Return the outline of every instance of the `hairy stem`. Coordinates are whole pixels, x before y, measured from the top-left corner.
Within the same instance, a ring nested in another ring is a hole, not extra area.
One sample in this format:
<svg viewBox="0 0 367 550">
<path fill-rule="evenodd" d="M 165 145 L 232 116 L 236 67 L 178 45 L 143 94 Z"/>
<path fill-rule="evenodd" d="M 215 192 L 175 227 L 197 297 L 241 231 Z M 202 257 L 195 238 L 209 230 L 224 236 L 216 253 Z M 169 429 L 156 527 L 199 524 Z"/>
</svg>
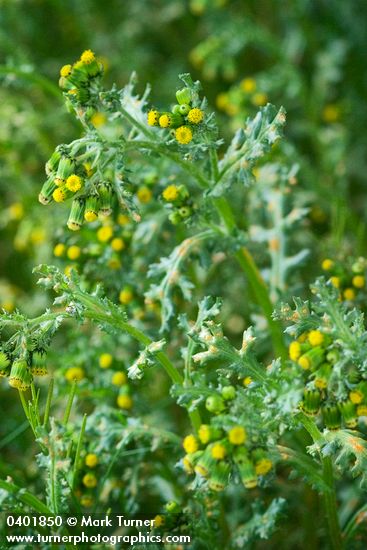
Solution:
<svg viewBox="0 0 367 550">
<path fill-rule="evenodd" d="M 340 526 L 337 510 L 337 504 L 332 462 L 329 456 L 323 456 L 320 450 L 320 458 L 322 465 L 322 473 L 323 479 L 327 488 L 323 494 L 323 498 L 330 540 L 333 550 L 342 550 L 343 546 L 342 536 Z M 319 442 L 322 436 L 313 420 L 308 417 L 303 413 L 299 413 L 298 418 L 302 424 L 309 433 L 315 443 Z"/>
</svg>

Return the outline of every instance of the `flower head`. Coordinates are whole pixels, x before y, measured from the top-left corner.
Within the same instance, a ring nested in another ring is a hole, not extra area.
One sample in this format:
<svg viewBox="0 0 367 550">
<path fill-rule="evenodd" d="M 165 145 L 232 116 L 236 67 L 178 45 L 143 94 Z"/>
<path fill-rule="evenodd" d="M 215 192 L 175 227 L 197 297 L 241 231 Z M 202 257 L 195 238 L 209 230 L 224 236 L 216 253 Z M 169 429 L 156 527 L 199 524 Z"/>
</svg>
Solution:
<svg viewBox="0 0 367 550">
<path fill-rule="evenodd" d="M 93 488 L 97 486 L 97 480 L 96 476 L 92 473 L 88 473 L 83 476 L 82 481 L 86 488 Z"/>
<path fill-rule="evenodd" d="M 361 275 L 357 275 L 353 277 L 352 282 L 352 283 L 354 287 L 359 289 L 364 287 L 365 285 L 365 277 Z"/>
<path fill-rule="evenodd" d="M 111 226 L 102 226 L 104 227 L 100 227 L 97 232 L 97 239 L 101 242 L 106 242 L 111 239 L 111 238 L 113 234 L 113 230 Z"/>
<path fill-rule="evenodd" d="M 117 403 L 118 407 L 126 410 L 131 409 L 133 404 L 132 398 L 129 395 L 125 394 L 120 394 L 117 399 Z"/>
<path fill-rule="evenodd" d="M 112 384 L 116 386 L 121 386 L 127 383 L 127 377 L 124 371 L 117 371 L 113 374 L 112 379 Z"/>
<path fill-rule="evenodd" d="M 99 358 L 99 364 L 101 368 L 106 369 L 104 368 L 108 368 L 112 365 L 113 359 L 112 355 L 108 353 L 103 353 Z"/>
<path fill-rule="evenodd" d="M 57 244 L 56 244 L 53 251 L 54 255 L 54 256 L 59 257 L 63 256 L 64 252 L 65 254 L 66 247 L 63 243 L 59 243 Z"/>
<path fill-rule="evenodd" d="M 323 343 L 324 339 L 324 336 L 322 332 L 318 330 L 312 330 L 309 332 L 308 339 L 308 340 L 312 347 L 313 346 L 317 346 Z"/>
<path fill-rule="evenodd" d="M 160 113 L 156 110 L 151 110 L 148 112 L 147 119 L 148 125 L 153 126 L 158 126 L 158 124 Z"/>
<path fill-rule="evenodd" d="M 224 458 L 226 454 L 226 449 L 224 445 L 218 442 L 214 444 L 211 450 L 212 457 L 217 460 L 220 460 Z"/>
<path fill-rule="evenodd" d="M 193 434 L 189 434 L 191 435 L 186 436 L 183 441 L 183 447 L 187 454 L 193 453 L 197 451 L 199 447 L 198 442 L 196 438 Z"/>
<path fill-rule="evenodd" d="M 71 367 L 66 371 L 65 376 L 66 380 L 70 382 L 75 381 L 80 381 L 84 378 L 85 374 L 83 369 L 80 367 Z"/>
<path fill-rule="evenodd" d="M 95 468 L 97 465 L 99 461 L 97 455 L 93 453 L 88 453 L 85 458 L 85 464 L 90 468 Z"/>
<path fill-rule="evenodd" d="M 126 305 L 130 303 L 133 299 L 133 293 L 130 287 L 124 287 L 120 292 L 119 296 L 119 300 L 121 304 Z"/>
<path fill-rule="evenodd" d="M 64 65 L 60 70 L 60 76 L 66 78 L 71 74 L 72 70 L 72 65 L 70 64 L 66 64 L 68 65 Z"/>
<path fill-rule="evenodd" d="M 181 144 L 187 144 L 191 142 L 193 136 L 191 128 L 188 126 L 181 126 L 175 130 L 175 137 L 177 141 Z"/>
<path fill-rule="evenodd" d="M 187 118 L 189 122 L 193 124 L 197 124 L 203 121 L 204 116 L 204 112 L 201 109 L 197 108 L 192 108 L 188 113 Z"/>
<path fill-rule="evenodd" d="M 236 426 L 232 428 L 231 429 L 228 434 L 229 441 L 234 445 L 239 445 L 243 444 L 246 440 L 246 433 L 245 429 L 241 426 Z"/>
<path fill-rule="evenodd" d="M 144 186 L 143 186 L 139 188 L 137 192 L 137 197 L 140 202 L 145 204 L 150 202 L 152 198 L 152 192 L 148 187 Z"/>
<path fill-rule="evenodd" d="M 79 258 L 81 253 L 81 250 L 79 246 L 73 245 L 69 247 L 67 251 L 67 255 L 70 260 L 75 260 Z"/>
<path fill-rule="evenodd" d="M 95 55 L 92 50 L 88 49 L 83 52 L 80 58 L 80 61 L 85 64 L 89 64 L 95 61 Z"/>
<path fill-rule="evenodd" d="M 66 186 L 69 190 L 73 192 L 77 192 L 81 188 L 82 184 L 82 181 L 80 177 L 75 174 L 71 174 L 67 179 L 66 182 Z"/>
<path fill-rule="evenodd" d="M 171 202 L 177 199 L 179 195 L 179 191 L 177 186 L 173 184 L 168 186 L 167 186 L 164 190 L 162 194 L 163 198 L 168 202 Z"/>
<path fill-rule="evenodd" d="M 289 346 L 289 356 L 291 360 L 296 361 L 298 360 L 301 355 L 301 346 L 299 342 L 297 341 L 293 341 L 295 342 L 291 342 Z"/>
</svg>

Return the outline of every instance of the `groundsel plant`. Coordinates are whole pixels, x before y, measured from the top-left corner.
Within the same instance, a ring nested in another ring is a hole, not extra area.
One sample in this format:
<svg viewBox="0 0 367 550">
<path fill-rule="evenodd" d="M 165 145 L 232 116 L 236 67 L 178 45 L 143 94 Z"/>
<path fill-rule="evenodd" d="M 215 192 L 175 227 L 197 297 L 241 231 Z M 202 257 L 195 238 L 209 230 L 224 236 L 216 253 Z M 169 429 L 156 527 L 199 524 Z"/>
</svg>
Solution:
<svg viewBox="0 0 367 550">
<path fill-rule="evenodd" d="M 19 488 L 11 479 L 0 481 L 0 501 L 3 509 L 51 514 L 124 509 L 128 513 L 147 512 L 142 494 L 149 494 L 156 531 L 192 534 L 192 548 L 243 548 L 255 541 L 278 536 L 297 480 L 299 498 L 323 499 L 318 535 L 332 548 L 359 547 L 365 509 L 367 450 L 366 435 L 367 397 L 366 333 L 364 322 L 366 260 L 359 258 L 348 269 L 335 259 L 323 260 L 324 277 L 313 284 L 306 300 L 290 295 L 292 269 L 296 271 L 309 253 L 305 249 L 294 251 L 297 229 L 308 210 L 295 207 L 297 165 L 285 166 L 279 143 L 286 120 L 285 109 L 266 104 L 237 131 L 228 145 L 222 141 L 219 128 L 198 83 L 185 73 L 177 90 L 172 90 L 172 104 L 160 107 L 150 104 L 149 87 L 139 96 L 135 74 L 124 88 L 103 88 L 103 65 L 89 49 L 76 62 L 61 67 L 59 85 L 67 107 L 81 124 L 81 135 L 70 143 L 59 144 L 46 164 L 46 178 L 38 194 L 44 208 L 63 208 L 66 226 L 52 237 L 56 266 L 42 265 L 35 268 L 41 286 L 53 294 L 53 307 L 33 319 L 18 311 L 1 314 L 0 374 L 18 394 L 39 449 L 37 460 L 47 488 L 44 500 Z M 353 490 L 354 508 L 346 511 L 346 500 Z M 217 277 L 223 279 L 223 295 L 218 296 Z M 342 488 L 339 514 L 337 489 Z M 40 377 L 47 378 L 47 396 Z M 249 209 L 256 203 L 256 215 Z"/>
</svg>

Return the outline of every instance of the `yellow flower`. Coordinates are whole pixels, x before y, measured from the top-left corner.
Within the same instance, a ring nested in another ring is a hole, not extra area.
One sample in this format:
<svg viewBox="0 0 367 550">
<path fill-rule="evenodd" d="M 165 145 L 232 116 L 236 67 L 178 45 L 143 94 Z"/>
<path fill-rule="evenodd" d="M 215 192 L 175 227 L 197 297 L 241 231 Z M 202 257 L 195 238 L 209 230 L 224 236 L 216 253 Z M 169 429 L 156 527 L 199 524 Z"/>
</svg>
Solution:
<svg viewBox="0 0 367 550">
<path fill-rule="evenodd" d="M 82 184 L 82 181 L 80 177 L 75 174 L 71 174 L 67 179 L 66 182 L 66 186 L 69 190 L 73 192 L 77 192 L 81 188 Z"/>
<path fill-rule="evenodd" d="M 339 288 L 340 286 L 340 278 L 335 276 L 334 276 L 330 278 L 330 281 L 332 285 L 336 288 Z"/>
<path fill-rule="evenodd" d="M 110 226 L 104 226 L 100 228 L 99 228 L 97 232 L 97 239 L 101 242 L 106 242 L 110 240 L 113 234 L 113 228 Z"/>
<path fill-rule="evenodd" d="M 92 222 L 96 220 L 98 217 L 97 213 L 91 210 L 86 210 L 84 215 L 84 219 L 88 222 Z"/>
<path fill-rule="evenodd" d="M 308 339 L 309 343 L 310 343 L 312 347 L 317 346 L 323 343 L 324 339 L 324 336 L 322 332 L 318 330 L 312 330 L 309 332 Z"/>
<path fill-rule="evenodd" d="M 130 221 L 129 217 L 125 214 L 119 214 L 118 217 L 117 222 L 118 220 L 119 225 L 123 225 L 121 226 L 127 225 Z"/>
<path fill-rule="evenodd" d="M 99 366 L 104 369 L 107 368 L 108 368 L 112 365 L 113 359 L 112 355 L 108 353 L 103 353 L 99 358 Z"/>
<path fill-rule="evenodd" d="M 117 404 L 119 408 L 125 409 L 127 410 L 132 408 L 133 402 L 130 396 L 125 394 L 121 394 L 123 395 L 119 395 L 117 399 Z"/>
<path fill-rule="evenodd" d="M 303 343 L 307 340 L 308 334 L 309 333 L 305 332 L 301 334 L 297 339 L 298 342 Z"/>
<path fill-rule="evenodd" d="M 85 64 L 89 64 L 93 62 L 95 60 L 95 56 L 93 52 L 89 49 L 83 52 L 80 58 L 80 61 Z"/>
<path fill-rule="evenodd" d="M 340 115 L 340 110 L 338 106 L 334 104 L 329 104 L 324 107 L 324 108 L 322 112 L 322 118 L 325 122 L 329 122 L 330 123 L 335 122 L 339 119 Z"/>
<path fill-rule="evenodd" d="M 225 110 L 229 102 L 229 99 L 228 94 L 223 92 L 223 93 L 218 94 L 218 95 L 216 99 L 216 104 L 219 110 Z"/>
<path fill-rule="evenodd" d="M 183 447 L 186 453 L 189 454 L 196 452 L 198 450 L 199 446 L 197 439 L 193 434 L 190 434 L 185 437 L 183 441 Z"/>
<path fill-rule="evenodd" d="M 361 275 L 357 275 L 353 277 L 352 282 L 353 286 L 356 288 L 363 288 L 365 285 L 365 277 Z"/>
<path fill-rule="evenodd" d="M 367 405 L 360 405 L 357 407 L 357 411 L 356 411 L 358 416 L 367 416 Z"/>
<path fill-rule="evenodd" d="M 315 383 L 315 387 L 317 387 L 319 389 L 325 389 L 327 386 L 327 380 L 326 380 L 322 378 L 315 378 L 314 385 Z"/>
<path fill-rule="evenodd" d="M 66 194 L 64 189 L 60 187 L 58 187 L 58 188 L 54 190 L 53 195 L 52 195 L 55 202 L 64 202 L 66 197 Z"/>
<path fill-rule="evenodd" d="M 178 187 L 176 185 L 172 184 L 165 188 L 162 194 L 163 198 L 168 202 L 172 202 L 172 201 L 176 200 L 179 195 Z"/>
<path fill-rule="evenodd" d="M 80 367 L 71 367 L 66 371 L 65 376 L 66 380 L 70 382 L 74 381 L 80 381 L 85 377 L 85 373 L 83 369 Z"/>
<path fill-rule="evenodd" d="M 243 444 L 246 440 L 246 433 L 245 429 L 241 426 L 235 426 L 229 431 L 228 435 L 230 443 L 234 445 L 239 445 Z"/>
<path fill-rule="evenodd" d="M 150 202 L 152 198 L 152 192 L 148 187 L 144 186 L 143 186 L 139 188 L 137 192 L 137 197 L 140 202 L 145 204 Z"/>
<path fill-rule="evenodd" d="M 39 244 L 44 243 L 46 238 L 46 234 L 44 229 L 40 227 L 33 229 L 30 234 L 30 239 L 33 244 Z"/>
<path fill-rule="evenodd" d="M 22 204 L 18 202 L 15 202 L 9 206 L 9 210 L 10 216 L 13 220 L 19 220 L 23 217 L 24 213 L 24 209 Z"/>
<path fill-rule="evenodd" d="M 93 473 L 88 473 L 83 476 L 82 481 L 86 488 L 93 488 L 97 486 L 97 479 Z"/>
<path fill-rule="evenodd" d="M 256 82 L 254 78 L 251 78 L 250 77 L 243 79 L 240 83 L 241 90 L 247 93 L 253 93 L 256 89 Z"/>
<path fill-rule="evenodd" d="M 253 381 L 251 377 L 249 376 L 248 376 L 243 379 L 243 384 L 245 387 L 249 386 L 252 382 Z"/>
<path fill-rule="evenodd" d="M 352 403 L 356 404 L 360 404 L 363 400 L 364 396 L 362 392 L 359 390 L 352 390 L 349 394 L 349 398 Z"/>
<path fill-rule="evenodd" d="M 199 441 L 200 439 L 201 443 L 206 444 L 209 442 L 210 438 L 210 426 L 205 424 L 202 424 L 199 428 L 198 433 Z"/>
<path fill-rule="evenodd" d="M 177 141 L 181 144 L 187 144 L 191 142 L 193 136 L 191 128 L 187 126 L 181 126 L 175 130 L 175 137 Z"/>
<path fill-rule="evenodd" d="M 80 497 L 80 502 L 82 506 L 87 508 L 91 507 L 94 503 L 94 501 L 93 496 L 85 494 L 87 495 L 82 495 L 81 499 Z"/>
<path fill-rule="evenodd" d="M 153 520 L 154 522 L 154 526 L 155 528 L 159 528 L 161 526 L 165 523 L 165 521 L 164 517 L 160 515 L 156 515 Z"/>
<path fill-rule="evenodd" d="M 268 100 L 268 97 L 266 93 L 258 92 L 253 95 L 251 100 L 254 105 L 257 106 L 262 106 L 266 104 Z"/>
<path fill-rule="evenodd" d="M 147 119 L 148 125 L 153 126 L 157 126 L 158 124 L 159 116 L 159 112 L 156 110 L 151 110 L 148 112 Z"/>
<path fill-rule="evenodd" d="M 311 364 L 309 358 L 303 355 L 303 356 L 300 357 L 298 361 L 298 365 L 305 370 L 307 370 L 310 368 Z"/>
<path fill-rule="evenodd" d="M 166 128 L 170 126 L 170 119 L 169 115 L 165 114 L 163 114 L 163 115 L 159 117 L 159 126 L 163 128 Z"/>
<path fill-rule="evenodd" d="M 91 120 L 92 125 L 97 128 L 104 125 L 106 121 L 106 116 L 105 114 L 100 112 L 97 112 L 92 115 Z"/>
<path fill-rule="evenodd" d="M 116 386 L 121 386 L 127 383 L 127 378 L 126 374 L 122 371 L 118 371 L 114 373 L 112 377 L 112 384 Z"/>
<path fill-rule="evenodd" d="M 290 343 L 289 348 L 289 356 L 291 360 L 296 361 L 298 360 L 301 355 L 301 346 L 299 342 L 298 341 L 294 341 Z"/>
<path fill-rule="evenodd" d="M 67 255 L 70 260 L 76 260 L 80 257 L 81 251 L 80 247 L 75 245 L 71 246 L 70 246 L 67 251 Z"/>
<path fill-rule="evenodd" d="M 355 299 L 356 295 L 355 290 L 352 288 L 346 288 L 343 293 L 344 300 L 345 299 L 351 301 Z"/>
<path fill-rule="evenodd" d="M 220 443 L 215 443 L 212 448 L 211 450 L 211 454 L 214 459 L 219 460 L 223 459 L 225 457 L 226 453 L 226 448 Z"/>
<path fill-rule="evenodd" d="M 196 124 L 201 123 L 204 117 L 204 113 L 201 109 L 197 108 L 194 108 L 190 110 L 187 116 L 188 121 L 193 124 Z"/>
<path fill-rule="evenodd" d="M 257 475 L 264 475 L 268 473 L 271 469 L 272 467 L 272 462 L 270 459 L 266 458 L 261 458 L 255 465 L 255 470 Z"/>
<path fill-rule="evenodd" d="M 113 250 L 117 252 L 123 250 L 125 247 L 125 242 L 120 238 L 114 238 L 111 242 L 111 246 Z"/>
<path fill-rule="evenodd" d="M 325 271 L 330 271 L 334 266 L 334 261 L 330 259 L 326 258 L 328 259 L 324 259 L 321 265 L 322 269 Z"/>
<path fill-rule="evenodd" d="M 68 65 L 64 65 L 60 70 L 60 76 L 65 78 L 69 76 L 70 75 L 72 70 L 72 65 L 70 64 L 66 64 Z"/>
<path fill-rule="evenodd" d="M 63 243 L 59 243 L 55 245 L 53 252 L 54 256 L 59 257 L 63 256 L 64 252 L 65 254 L 66 247 Z"/>
<path fill-rule="evenodd" d="M 95 468 L 97 465 L 99 461 L 98 457 L 96 454 L 92 453 L 88 453 L 85 458 L 85 464 L 90 468 Z"/>
<path fill-rule="evenodd" d="M 130 303 L 133 299 L 133 293 L 131 289 L 126 287 L 127 288 L 122 289 L 119 295 L 119 300 L 121 304 L 126 305 Z"/>
</svg>

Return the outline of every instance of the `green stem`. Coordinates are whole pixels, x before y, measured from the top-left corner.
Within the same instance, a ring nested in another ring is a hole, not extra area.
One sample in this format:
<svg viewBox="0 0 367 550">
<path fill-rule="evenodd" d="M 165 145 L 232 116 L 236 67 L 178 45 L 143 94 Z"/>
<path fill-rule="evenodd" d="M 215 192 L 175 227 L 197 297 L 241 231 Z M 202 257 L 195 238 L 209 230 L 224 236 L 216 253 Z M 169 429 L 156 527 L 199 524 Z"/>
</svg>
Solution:
<svg viewBox="0 0 367 550">
<path fill-rule="evenodd" d="M 54 383 L 54 379 L 55 378 L 51 377 L 49 385 L 48 393 L 46 403 L 45 411 L 44 415 L 43 426 L 46 427 L 49 419 L 51 405 L 53 394 Z"/>
<path fill-rule="evenodd" d="M 72 479 L 72 488 L 74 489 L 76 485 L 76 481 L 77 477 L 79 462 L 83 438 L 85 430 L 87 418 L 87 414 L 84 414 L 81 427 L 77 444 L 76 452 L 74 461 Z"/>
<path fill-rule="evenodd" d="M 330 456 L 323 456 L 320 450 L 320 457 L 322 464 L 322 471 L 323 479 L 328 489 L 324 491 L 323 495 L 325 511 L 327 520 L 330 540 L 333 550 L 342 550 L 343 546 L 342 536 L 340 526 L 337 510 L 337 505 L 332 462 Z M 308 417 L 303 413 L 299 413 L 298 418 L 310 435 L 315 443 L 319 443 L 322 435 L 313 420 Z"/>
<path fill-rule="evenodd" d="M 66 426 L 69 420 L 70 415 L 73 402 L 75 396 L 76 388 L 76 380 L 74 380 L 70 391 L 66 408 L 65 413 L 63 418 L 63 422 L 64 426 Z"/>
<path fill-rule="evenodd" d="M 272 318 L 273 310 L 273 305 L 270 299 L 267 287 L 261 275 L 251 254 L 247 248 L 243 247 L 235 253 L 236 259 L 246 275 L 255 297 L 261 308 L 267 320 L 275 354 L 283 359 L 287 359 L 287 351 L 283 341 L 283 333 L 281 325 Z M 228 230 L 233 231 L 236 227 L 236 223 L 233 214 L 229 205 L 225 198 L 222 197 L 214 200 L 217 209 Z"/>
<path fill-rule="evenodd" d="M 27 419 L 35 437 L 36 437 L 35 428 L 33 424 L 28 405 L 27 404 L 23 393 L 20 389 L 19 391 L 19 395 L 24 412 Z"/>
<path fill-rule="evenodd" d="M 328 456 L 322 458 L 323 468 L 323 477 L 325 482 L 329 487 L 330 489 L 324 493 L 324 502 L 328 524 L 329 530 L 329 535 L 331 540 L 331 544 L 334 550 L 339 550 L 343 548 L 341 533 L 337 509 L 336 495 L 333 472 L 333 468 L 331 458 Z"/>
</svg>

